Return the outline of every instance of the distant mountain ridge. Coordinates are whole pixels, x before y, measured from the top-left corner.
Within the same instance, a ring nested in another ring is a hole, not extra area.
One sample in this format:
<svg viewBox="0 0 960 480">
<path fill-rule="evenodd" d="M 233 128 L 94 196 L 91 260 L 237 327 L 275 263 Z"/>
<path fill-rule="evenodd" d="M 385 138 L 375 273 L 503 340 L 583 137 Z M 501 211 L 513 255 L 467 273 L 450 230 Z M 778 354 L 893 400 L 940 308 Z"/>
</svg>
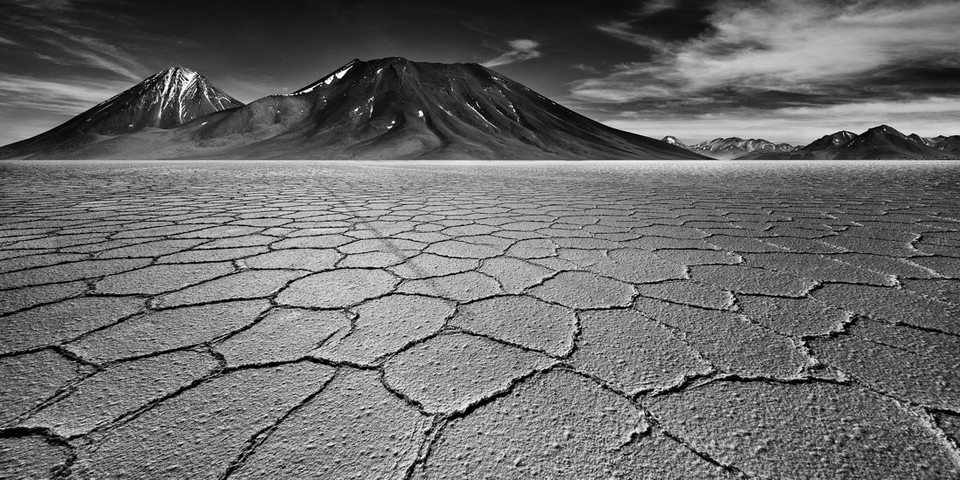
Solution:
<svg viewBox="0 0 960 480">
<path fill-rule="evenodd" d="M 566 108 L 524 86 L 480 65 L 424 63 L 396 57 L 368 61 L 354 60 L 310 85 L 288 94 L 269 95 L 244 106 L 203 81 L 196 72 L 173 69 L 154 75 L 140 84 L 51 131 L 0 150 L 0 158 L 86 158 L 363 159 L 709 159 L 701 155 L 650 138 L 611 128 Z M 100 111 L 120 112 L 102 120 Z M 92 130 L 83 125 L 103 125 Z"/>
<path fill-rule="evenodd" d="M 896 159 L 956 159 L 960 153 L 960 136 L 925 138 L 915 134 L 907 135 L 887 125 L 880 125 L 857 135 L 847 131 L 843 131 L 828 135 L 792 152 L 784 153 L 762 153 L 745 156 L 741 159 L 762 159 L 775 160 L 780 159 L 813 160 L 821 159 L 844 160 L 873 159 L 877 160 Z"/>
<path fill-rule="evenodd" d="M 784 143 L 776 143 L 761 139 L 743 139 L 738 137 L 724 138 L 718 138 L 709 141 L 691 145 L 685 144 L 676 137 L 668 136 L 663 139 L 664 142 L 718 159 L 734 159 L 753 152 L 770 153 L 793 152 L 797 147 Z"/>
<path fill-rule="evenodd" d="M 736 137 L 727 139 L 719 138 L 714 140 L 693 145 L 686 145 L 676 137 L 670 136 L 663 138 L 663 142 L 720 159 L 757 160 L 821 160 L 890 159 L 960 159 L 960 135 L 951 136 L 921 137 L 916 134 L 907 135 L 887 125 L 881 125 L 870 129 L 859 135 L 844 130 L 824 136 L 805 146 L 794 147 L 788 144 L 777 144 L 763 140 L 744 140 Z"/>
</svg>

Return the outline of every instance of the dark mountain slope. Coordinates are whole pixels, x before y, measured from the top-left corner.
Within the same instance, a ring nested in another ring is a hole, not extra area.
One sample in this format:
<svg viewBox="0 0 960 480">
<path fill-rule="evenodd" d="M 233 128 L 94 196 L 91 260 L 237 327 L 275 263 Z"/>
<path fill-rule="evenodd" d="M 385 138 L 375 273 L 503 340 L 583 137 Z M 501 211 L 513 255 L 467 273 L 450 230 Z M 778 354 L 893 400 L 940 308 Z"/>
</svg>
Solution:
<svg viewBox="0 0 960 480">
<path fill-rule="evenodd" d="M 939 151 L 945 153 L 943 154 L 960 157 L 960 134 L 948 137 L 942 137 L 936 144 L 935 148 Z"/>
</svg>

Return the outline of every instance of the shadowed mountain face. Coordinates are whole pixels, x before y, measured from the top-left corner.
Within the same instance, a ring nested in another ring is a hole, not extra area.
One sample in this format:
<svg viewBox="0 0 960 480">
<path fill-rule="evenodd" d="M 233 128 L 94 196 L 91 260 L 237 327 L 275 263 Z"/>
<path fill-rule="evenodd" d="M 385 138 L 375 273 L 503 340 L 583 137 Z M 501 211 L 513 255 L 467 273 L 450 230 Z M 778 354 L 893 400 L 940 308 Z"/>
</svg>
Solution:
<svg viewBox="0 0 960 480">
<path fill-rule="evenodd" d="M 178 127 L 190 121 L 216 112 L 239 107 L 244 105 L 217 88 L 195 71 L 179 67 L 175 67 L 157 73 L 135 86 L 107 100 L 58 127 L 36 137 L 13 144 L 0 150 L 0 158 L 7 152 L 33 153 L 40 158 L 46 153 L 66 152 L 100 140 L 104 136 L 130 135 L 149 128 L 170 129 Z"/>
<path fill-rule="evenodd" d="M 936 137 L 939 139 L 933 147 L 947 155 L 951 155 L 956 157 L 960 157 L 960 134 L 948 137 Z"/>
<path fill-rule="evenodd" d="M 392 158 L 493 159 L 700 159 L 707 157 L 652 139 L 610 128 L 571 111 L 521 85 L 479 65 L 417 63 L 396 57 L 371 61 L 354 60 L 328 76 L 291 94 L 269 96 L 242 107 L 216 112 L 170 131 L 112 132 L 121 134 L 78 149 L 38 150 L 56 158 L 210 158 L 369 159 Z"/>
<path fill-rule="evenodd" d="M 928 146 L 936 148 L 944 141 L 957 136 L 948 137 L 941 135 L 940 136 L 929 138 L 922 138 L 923 142 Z"/>
</svg>

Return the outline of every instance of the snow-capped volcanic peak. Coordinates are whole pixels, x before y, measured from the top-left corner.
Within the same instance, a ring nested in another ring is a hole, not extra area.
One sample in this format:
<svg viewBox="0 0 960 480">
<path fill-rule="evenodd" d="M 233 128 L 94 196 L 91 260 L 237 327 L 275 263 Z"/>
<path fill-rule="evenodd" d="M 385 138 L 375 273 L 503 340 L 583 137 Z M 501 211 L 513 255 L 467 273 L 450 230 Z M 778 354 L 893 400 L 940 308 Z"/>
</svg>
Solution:
<svg viewBox="0 0 960 480">
<path fill-rule="evenodd" d="M 182 67 L 172 67 L 159 72 L 148 79 L 148 81 L 152 80 L 163 83 L 164 90 L 167 91 L 184 88 L 196 81 L 199 76 L 198 72 Z"/>
<path fill-rule="evenodd" d="M 213 112 L 238 107 L 240 103 L 211 84 L 201 75 L 195 71 L 182 67 L 172 67 L 153 75 L 136 87 L 139 99 L 143 107 L 155 110 L 158 120 L 166 120 L 159 123 L 171 123 L 176 126 Z"/>
<path fill-rule="evenodd" d="M 171 129 L 212 113 L 239 107 L 244 105 L 213 85 L 197 72 L 183 67 L 173 67 L 158 72 L 131 88 L 101 103 L 50 132 L 57 141 L 64 141 L 72 137 L 90 134 L 111 136 L 136 132 L 146 128 Z"/>
<path fill-rule="evenodd" d="M 329 75 L 308 86 L 296 91 L 291 95 L 300 95 L 310 93 L 322 86 L 330 86 L 337 81 L 342 80 L 346 74 L 361 60 L 355 59 Z"/>
</svg>

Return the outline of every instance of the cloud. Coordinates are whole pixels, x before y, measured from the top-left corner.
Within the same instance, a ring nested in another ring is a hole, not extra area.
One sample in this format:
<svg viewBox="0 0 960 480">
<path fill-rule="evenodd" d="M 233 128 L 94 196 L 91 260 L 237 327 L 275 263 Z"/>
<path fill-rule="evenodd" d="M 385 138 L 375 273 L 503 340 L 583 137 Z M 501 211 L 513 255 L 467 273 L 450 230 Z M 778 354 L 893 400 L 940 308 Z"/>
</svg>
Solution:
<svg viewBox="0 0 960 480">
<path fill-rule="evenodd" d="M 63 80 L 43 80 L 32 77 L 6 74 L 0 77 L 0 102 L 9 108 L 26 108 L 43 110 L 63 114 L 78 114 L 130 87 L 128 82 L 109 82 L 77 79 Z"/>
<path fill-rule="evenodd" d="M 583 80 L 572 85 L 574 98 L 604 102 L 621 102 L 678 97 L 731 87 L 834 94 L 838 87 L 868 82 L 872 73 L 925 62 L 954 62 L 960 55 L 960 4 L 954 0 L 933 0 L 914 2 L 897 2 L 890 0 L 813 0 L 806 2 L 779 0 L 746 3 L 740 0 L 718 0 L 706 21 L 712 26 L 710 31 L 693 39 L 671 42 L 662 41 L 634 31 L 628 21 L 609 22 L 596 27 L 604 34 L 652 49 L 656 52 L 652 61 L 622 64 L 606 75 Z"/>
<path fill-rule="evenodd" d="M 585 64 L 576 64 L 571 66 L 572 68 L 592 75 L 596 75 L 601 74 L 601 71 L 595 67 Z"/>
<path fill-rule="evenodd" d="M 0 45 L 7 45 L 14 46 L 19 45 L 18 43 L 0 36 Z"/>
<path fill-rule="evenodd" d="M 670 49 L 670 44 L 651 36 L 634 32 L 631 22 L 619 21 L 613 21 L 596 26 L 599 31 L 617 39 L 640 46 L 660 51 L 664 51 Z"/>
<path fill-rule="evenodd" d="M 647 0 L 640 9 L 639 14 L 642 16 L 649 16 L 668 10 L 674 9 L 680 6 L 680 0 Z"/>
<path fill-rule="evenodd" d="M 524 61 L 542 57 L 542 53 L 538 50 L 540 43 L 536 41 L 528 39 L 516 39 L 508 42 L 510 50 L 504 52 L 495 58 L 483 63 L 483 66 L 490 68 Z"/>
<path fill-rule="evenodd" d="M 60 65 L 83 66 L 107 71 L 131 80 L 139 80 L 150 71 L 136 57 L 117 45 L 118 40 L 107 41 L 102 38 L 131 38 L 126 29 L 116 30 L 124 22 L 121 15 L 111 15 L 109 27 L 77 23 L 75 17 L 80 11 L 72 1 L 66 0 L 10 0 L 17 8 L 1 22 L 3 27 L 16 31 L 38 60 L 43 59 Z M 139 41 L 152 36 L 138 31 L 133 37 Z M 95 12 L 97 7 L 83 8 L 83 12 Z"/>
<path fill-rule="evenodd" d="M 72 6 L 72 0 L 7 0 L 19 6 L 35 10 L 47 10 L 60 11 L 68 9 Z"/>
<path fill-rule="evenodd" d="M 761 111 L 743 108 L 693 115 L 647 114 L 640 112 L 624 112 L 603 123 L 612 127 L 658 138 L 672 134 L 689 144 L 720 137 L 738 136 L 746 138 L 764 136 L 767 140 L 805 145 L 822 136 L 842 130 L 849 130 L 859 133 L 880 124 L 888 124 L 907 133 L 915 132 L 923 136 L 950 135 L 960 134 L 960 96 L 930 97 L 911 100 L 846 103 L 819 107 L 787 107 Z"/>
<path fill-rule="evenodd" d="M 131 80 L 141 80 L 148 71 L 141 63 L 134 59 L 132 55 L 109 43 L 93 36 L 75 33 L 65 28 L 46 25 L 39 25 L 32 28 L 44 35 L 40 37 L 41 41 L 57 48 L 80 64 L 109 71 Z"/>
<path fill-rule="evenodd" d="M 70 44 L 50 39 L 46 43 L 59 47 L 63 52 L 68 54 L 84 65 L 109 71 L 132 80 L 142 80 L 144 76 L 134 71 L 126 65 L 135 64 L 132 60 L 111 55 L 105 55 L 100 51 L 90 49 L 88 44 L 88 48 L 77 47 Z M 143 71 L 142 67 L 138 68 Z"/>
</svg>

